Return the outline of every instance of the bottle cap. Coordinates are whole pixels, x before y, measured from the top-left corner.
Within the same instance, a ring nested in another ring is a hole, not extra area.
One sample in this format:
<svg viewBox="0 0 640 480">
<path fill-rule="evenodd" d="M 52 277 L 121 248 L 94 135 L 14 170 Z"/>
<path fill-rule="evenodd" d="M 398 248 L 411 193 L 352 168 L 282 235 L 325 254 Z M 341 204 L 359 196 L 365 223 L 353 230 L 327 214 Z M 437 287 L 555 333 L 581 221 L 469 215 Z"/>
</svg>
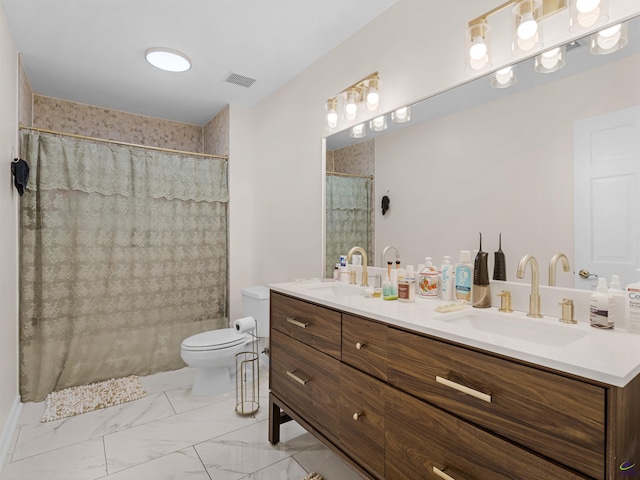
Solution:
<svg viewBox="0 0 640 480">
<path fill-rule="evenodd" d="M 425 267 L 431 267 L 432 265 L 432 257 L 426 257 L 425 260 Z"/>
<path fill-rule="evenodd" d="M 598 280 L 597 288 L 597 292 L 603 293 L 607 293 L 608 292 L 606 278 L 602 277 L 599 277 Z"/>
<path fill-rule="evenodd" d="M 471 259 L 471 252 L 467 250 L 463 250 L 461 251 L 460 252 L 460 263 L 470 263 Z"/>
<path fill-rule="evenodd" d="M 449 256 L 444 256 L 443 259 L 442 265 L 451 265 L 451 257 Z"/>
<path fill-rule="evenodd" d="M 613 273 L 610 284 L 610 289 L 615 290 L 622 290 L 620 280 L 618 275 L 614 274 Z"/>
</svg>

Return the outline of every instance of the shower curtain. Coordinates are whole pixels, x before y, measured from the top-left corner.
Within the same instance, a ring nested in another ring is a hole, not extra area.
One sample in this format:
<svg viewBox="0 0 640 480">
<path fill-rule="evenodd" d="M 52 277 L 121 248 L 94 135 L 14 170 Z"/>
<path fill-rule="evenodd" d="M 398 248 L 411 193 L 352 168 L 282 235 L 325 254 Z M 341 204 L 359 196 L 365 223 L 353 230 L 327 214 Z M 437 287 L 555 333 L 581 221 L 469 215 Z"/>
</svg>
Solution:
<svg viewBox="0 0 640 480">
<path fill-rule="evenodd" d="M 371 263 L 373 259 L 373 242 L 371 201 L 372 195 L 372 179 L 364 177 L 341 176 L 326 174 L 326 246 L 325 277 L 332 278 L 335 264 L 339 262 L 340 255 L 345 255 L 354 246 L 358 245 L 365 249 Z"/>
<path fill-rule="evenodd" d="M 28 188 L 21 200 L 20 303 L 20 390 L 23 401 L 42 401 L 51 391 L 134 374 L 143 375 L 184 367 L 180 355 L 180 344 L 184 338 L 203 331 L 227 326 L 227 164 L 223 159 L 201 158 L 48 135 L 29 133 L 24 136 L 25 157 L 31 168 Z"/>
</svg>

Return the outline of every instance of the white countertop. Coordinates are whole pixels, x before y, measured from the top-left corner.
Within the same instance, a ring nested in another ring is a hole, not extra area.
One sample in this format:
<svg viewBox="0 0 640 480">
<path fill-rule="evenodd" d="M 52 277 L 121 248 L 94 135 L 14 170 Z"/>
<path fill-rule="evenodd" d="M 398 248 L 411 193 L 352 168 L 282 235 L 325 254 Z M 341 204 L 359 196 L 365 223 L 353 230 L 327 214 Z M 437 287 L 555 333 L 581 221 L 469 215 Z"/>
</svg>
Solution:
<svg viewBox="0 0 640 480">
<path fill-rule="evenodd" d="M 290 282 L 268 285 L 272 290 L 357 315 L 368 317 L 385 323 L 506 356 L 622 388 L 640 372 L 640 335 L 619 329 L 605 330 L 594 328 L 585 323 L 565 324 L 552 317 L 538 319 L 528 318 L 524 312 L 500 313 L 497 308 L 477 309 L 470 306 L 464 310 L 451 313 L 439 313 L 435 311 L 435 306 L 449 304 L 453 302 L 434 299 L 416 298 L 415 303 L 383 300 L 379 298 L 366 298 L 358 292 L 362 289 L 338 283 L 339 293 L 333 290 L 334 282 Z M 504 318 L 506 328 L 498 334 L 495 329 L 487 331 L 470 326 L 468 322 L 454 320 L 470 316 L 477 322 L 476 326 L 494 324 Z M 536 330 L 529 336 L 522 334 L 522 327 Z M 349 288 L 355 293 L 350 295 Z"/>
</svg>

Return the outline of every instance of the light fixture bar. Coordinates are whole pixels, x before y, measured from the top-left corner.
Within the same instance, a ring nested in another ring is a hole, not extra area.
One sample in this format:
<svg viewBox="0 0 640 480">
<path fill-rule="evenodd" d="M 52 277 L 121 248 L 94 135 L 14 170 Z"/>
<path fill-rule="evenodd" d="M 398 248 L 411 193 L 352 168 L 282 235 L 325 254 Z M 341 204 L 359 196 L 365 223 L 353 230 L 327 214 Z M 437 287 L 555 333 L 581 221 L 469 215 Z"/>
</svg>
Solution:
<svg viewBox="0 0 640 480">
<path fill-rule="evenodd" d="M 542 18 L 545 18 L 567 8 L 567 0 L 543 0 Z M 517 0 L 510 0 L 498 6 L 491 10 L 472 20 L 468 23 L 469 27 L 482 23 L 487 21 L 488 17 L 515 4 Z"/>
</svg>

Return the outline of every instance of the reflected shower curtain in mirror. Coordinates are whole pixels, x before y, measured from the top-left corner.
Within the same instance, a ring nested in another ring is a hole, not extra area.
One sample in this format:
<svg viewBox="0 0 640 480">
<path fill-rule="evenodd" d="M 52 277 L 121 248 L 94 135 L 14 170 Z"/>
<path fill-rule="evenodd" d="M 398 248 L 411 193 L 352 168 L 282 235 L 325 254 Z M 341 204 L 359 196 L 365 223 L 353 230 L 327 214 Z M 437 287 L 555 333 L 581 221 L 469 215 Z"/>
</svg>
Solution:
<svg viewBox="0 0 640 480">
<path fill-rule="evenodd" d="M 51 391 L 134 374 L 144 375 L 181 368 L 180 346 L 183 339 L 199 332 L 227 326 L 227 163 L 221 159 L 194 157 L 48 135 L 29 133 L 24 136 L 24 155 L 31 168 L 30 182 L 21 203 L 20 300 L 20 390 L 23 401 L 41 401 Z"/>
<path fill-rule="evenodd" d="M 354 246 L 358 245 L 364 248 L 368 255 L 370 265 L 373 258 L 372 211 L 371 207 L 372 189 L 372 179 L 367 177 L 345 176 L 334 175 L 327 173 L 326 178 L 326 246 L 325 277 L 331 278 L 336 264 L 339 260 L 340 255 L 345 255 Z"/>
</svg>

